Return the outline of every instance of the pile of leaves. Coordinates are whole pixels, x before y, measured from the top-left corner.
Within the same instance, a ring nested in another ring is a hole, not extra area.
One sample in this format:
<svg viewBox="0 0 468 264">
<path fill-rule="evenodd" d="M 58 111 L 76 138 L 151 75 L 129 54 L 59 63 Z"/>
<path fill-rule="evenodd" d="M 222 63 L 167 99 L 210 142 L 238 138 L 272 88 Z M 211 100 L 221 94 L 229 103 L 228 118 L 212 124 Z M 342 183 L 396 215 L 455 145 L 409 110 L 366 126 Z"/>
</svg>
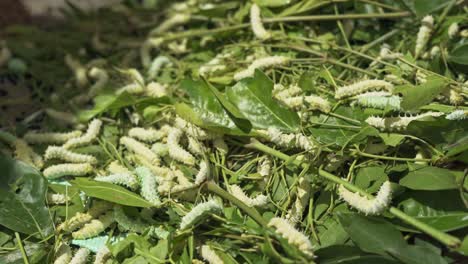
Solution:
<svg viewBox="0 0 468 264">
<path fill-rule="evenodd" d="M 468 156 L 467 111 L 468 81 L 468 11 L 463 1 L 427 0 L 378 1 L 374 0 L 335 1 L 318 0 L 188 1 L 127 1 L 109 8 L 86 13 L 70 5 L 62 22 L 56 26 L 15 25 L 4 29 L 0 61 L 1 104 L 0 165 L 2 184 L 0 188 L 0 263 L 287 263 L 463 263 L 468 253 L 468 189 L 467 172 Z M 72 139 L 52 139 L 43 132 L 70 133 Z M 252 67 L 264 59 L 285 60 L 275 65 Z M 252 9 L 260 10 L 262 24 L 253 26 Z M 364 92 L 383 87 L 388 89 L 362 97 Z M 80 143 L 70 142 L 80 136 L 86 138 Z M 249 76 L 238 77 L 246 69 Z"/>
</svg>

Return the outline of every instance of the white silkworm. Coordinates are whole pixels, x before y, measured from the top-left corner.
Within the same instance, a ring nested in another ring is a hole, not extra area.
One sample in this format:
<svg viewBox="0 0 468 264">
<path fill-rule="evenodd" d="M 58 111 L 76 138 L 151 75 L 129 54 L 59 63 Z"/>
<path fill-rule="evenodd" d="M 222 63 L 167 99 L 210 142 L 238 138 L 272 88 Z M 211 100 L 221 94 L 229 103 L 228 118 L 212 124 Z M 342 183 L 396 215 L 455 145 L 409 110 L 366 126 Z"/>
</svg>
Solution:
<svg viewBox="0 0 468 264">
<path fill-rule="evenodd" d="M 53 193 L 48 193 L 47 196 L 47 202 L 50 204 L 57 204 L 55 205 L 61 204 L 65 204 L 69 199 L 68 197 L 63 194 Z"/>
<path fill-rule="evenodd" d="M 287 64 L 291 59 L 291 58 L 283 56 L 269 56 L 271 57 L 266 57 L 258 59 L 252 62 L 252 64 L 245 70 L 238 72 L 234 75 L 234 80 L 238 81 L 244 78 L 251 77 L 254 75 L 256 69 L 265 69 L 263 68 L 274 66 Z"/>
<path fill-rule="evenodd" d="M 56 255 L 56 257 L 54 261 L 54 264 L 69 264 L 70 261 L 72 257 L 72 253 L 70 247 L 67 245 L 63 243 L 59 246 L 59 247 L 55 255 Z"/>
<path fill-rule="evenodd" d="M 120 88 L 116 91 L 116 94 L 119 95 L 125 92 L 131 94 L 141 94 L 145 91 L 145 87 L 139 84 L 135 83 L 131 83 Z"/>
<path fill-rule="evenodd" d="M 158 142 L 152 145 L 151 150 L 157 155 L 161 157 L 168 155 L 168 149 L 167 144 L 162 143 Z"/>
<path fill-rule="evenodd" d="M 369 199 L 366 197 L 360 196 L 359 193 L 354 193 L 348 190 L 342 185 L 340 185 L 339 190 L 339 194 L 342 199 L 352 207 L 363 213 L 367 215 L 376 215 L 380 214 L 389 206 L 391 202 L 392 195 L 391 182 L 387 181 L 383 183 L 374 199 Z"/>
<path fill-rule="evenodd" d="M 397 117 L 393 117 L 385 118 L 372 116 L 367 118 L 365 122 L 372 126 L 377 128 L 383 131 L 401 131 L 406 129 L 410 122 L 421 119 L 427 117 L 438 117 L 444 114 L 440 112 L 427 112 L 425 113 L 414 116 Z"/>
<path fill-rule="evenodd" d="M 423 51 L 431 35 L 433 28 L 434 20 L 432 16 L 428 15 L 429 16 L 425 16 L 422 20 L 422 24 L 417 35 L 415 49 L 415 58 L 419 57 Z"/>
<path fill-rule="evenodd" d="M 292 207 L 289 211 L 286 217 L 292 223 L 297 223 L 301 221 L 302 217 L 302 215 L 309 202 L 310 192 L 310 183 L 303 177 L 299 178 L 299 183 L 297 187 L 296 195 L 296 199 Z"/>
<path fill-rule="evenodd" d="M 80 137 L 70 139 L 62 146 L 67 149 L 85 145 L 90 143 L 96 139 L 100 131 L 103 122 L 98 119 L 95 119 L 90 122 L 87 130 L 85 134 Z"/>
<path fill-rule="evenodd" d="M 311 242 L 304 234 L 294 228 L 286 219 L 276 217 L 269 220 L 268 226 L 275 228 L 276 232 L 288 241 L 288 243 L 296 247 L 307 256 L 312 257 L 314 256 Z"/>
<path fill-rule="evenodd" d="M 209 214 L 212 213 L 219 213 L 222 211 L 222 207 L 219 203 L 214 200 L 209 200 L 209 201 L 202 203 L 199 204 L 192 208 L 192 210 L 184 216 L 181 220 L 180 226 L 180 230 L 184 230 L 190 227 L 195 225 Z"/>
<path fill-rule="evenodd" d="M 119 173 L 128 174 L 132 174 L 130 170 L 120 164 L 119 161 L 113 161 L 108 165 L 107 170 L 107 171 L 113 174 L 121 174 Z"/>
<path fill-rule="evenodd" d="M 124 145 L 128 150 L 138 155 L 140 155 L 144 157 L 153 164 L 159 164 L 160 160 L 158 156 L 153 152 L 144 144 L 132 138 L 123 136 L 125 137 L 120 137 L 120 144 Z"/>
<path fill-rule="evenodd" d="M 58 121 L 63 122 L 67 124 L 75 124 L 79 121 L 77 119 L 72 113 L 59 111 L 50 108 L 46 108 L 45 111 L 45 112 L 49 117 Z"/>
<path fill-rule="evenodd" d="M 158 130 L 151 128 L 148 129 L 139 127 L 134 127 L 129 130 L 128 133 L 129 136 L 145 142 L 154 142 L 160 140 L 167 135 L 164 131 Z"/>
<path fill-rule="evenodd" d="M 282 133 L 279 129 L 273 128 L 269 128 L 267 131 L 268 136 L 271 142 L 281 147 L 285 147 L 288 148 L 292 147 L 302 149 L 309 151 L 313 150 L 315 148 L 312 142 L 305 136 L 301 134 L 288 134 Z"/>
<path fill-rule="evenodd" d="M 270 175 L 271 171 L 271 159 L 266 156 L 264 156 L 260 161 L 258 164 L 257 170 L 260 175 L 264 177 L 266 177 Z"/>
<path fill-rule="evenodd" d="M 60 133 L 46 133 L 32 132 L 28 132 L 24 135 L 23 139 L 27 142 L 31 144 L 58 144 L 63 143 L 73 138 L 77 138 L 77 137 L 81 136 L 82 132 L 80 131 L 70 131 L 72 132 Z"/>
<path fill-rule="evenodd" d="M 468 118 L 468 110 L 455 110 L 446 116 L 446 119 L 451 120 L 463 120 Z"/>
<path fill-rule="evenodd" d="M 190 19 L 190 14 L 178 13 L 177 13 L 162 23 L 156 28 L 152 30 L 149 34 L 151 36 L 158 35 L 167 31 L 172 28 L 185 23 L 189 21 Z"/>
<path fill-rule="evenodd" d="M 85 67 L 77 60 L 74 58 L 69 54 L 68 53 L 65 57 L 65 62 L 68 67 L 73 71 L 77 85 L 80 87 L 84 87 L 88 84 L 87 71 Z"/>
<path fill-rule="evenodd" d="M 141 194 L 143 198 L 144 198 L 155 206 L 160 206 L 161 202 L 157 191 L 158 184 L 157 183 L 156 176 L 152 174 L 152 173 L 149 168 L 143 167 L 139 167 L 135 169 L 135 173 L 137 176 L 140 182 L 141 190 Z"/>
<path fill-rule="evenodd" d="M 298 109 L 303 107 L 304 101 L 304 96 L 294 96 L 296 97 L 292 97 L 286 98 L 280 101 L 287 107 L 293 109 Z"/>
<path fill-rule="evenodd" d="M 109 76 L 107 72 L 107 71 L 104 70 L 96 67 L 94 67 L 89 71 L 88 75 L 97 81 L 90 87 L 88 94 L 89 97 L 93 97 L 101 90 L 102 90 L 109 80 Z"/>
<path fill-rule="evenodd" d="M 113 174 L 106 176 L 102 176 L 94 178 L 97 181 L 110 183 L 124 186 L 132 190 L 136 190 L 138 187 L 138 181 L 134 175 L 133 174 L 125 173 L 116 173 L 118 174 Z"/>
<path fill-rule="evenodd" d="M 93 264 L 105 264 L 107 261 L 111 256 L 112 255 L 110 251 L 107 246 L 104 245 L 97 253 L 95 257 Z"/>
<path fill-rule="evenodd" d="M 346 86 L 340 87 L 336 90 L 335 94 L 335 98 L 338 99 L 342 99 L 348 97 L 354 96 L 369 91 L 381 89 L 391 92 L 393 91 L 393 84 L 390 83 L 382 80 L 365 80 Z"/>
<path fill-rule="evenodd" d="M 288 98 L 296 96 L 302 93 L 303 92 L 301 88 L 300 87 L 296 85 L 292 85 L 290 86 L 286 89 L 283 85 L 279 84 L 278 84 L 274 86 L 273 94 L 274 98 L 275 98 L 281 101 Z"/>
<path fill-rule="evenodd" d="M 182 131 L 180 129 L 176 128 L 172 128 L 169 133 L 168 136 L 167 140 L 167 144 L 169 152 L 169 156 L 175 160 L 176 160 L 188 165 L 194 165 L 195 163 L 195 159 L 192 154 L 182 148 L 179 144 L 180 139 L 182 135 Z"/>
<path fill-rule="evenodd" d="M 143 44 L 140 49 L 140 55 L 142 62 L 143 66 L 146 68 L 150 66 L 152 60 L 151 57 L 151 50 L 154 48 L 160 47 L 160 46 L 164 41 L 162 38 L 158 37 L 156 38 L 150 38 L 146 40 Z"/>
<path fill-rule="evenodd" d="M 114 222 L 114 219 L 112 211 L 108 211 L 108 212 L 102 215 L 97 219 L 93 219 L 88 223 L 84 225 L 81 229 L 72 233 L 72 237 L 75 239 L 85 239 L 97 236 L 98 235 L 102 232 Z"/>
<path fill-rule="evenodd" d="M 156 82 L 149 82 L 151 83 L 147 84 L 145 92 L 147 96 L 149 96 L 155 98 L 160 98 L 166 96 L 168 96 L 169 92 L 167 86 Z"/>
<path fill-rule="evenodd" d="M 460 29 L 458 23 L 453 23 L 449 26 L 448 30 L 448 34 L 451 39 L 456 37 L 459 32 Z"/>
<path fill-rule="evenodd" d="M 261 11 L 258 5 L 254 3 L 251 7 L 250 12 L 250 17 L 251 27 L 253 32 L 256 37 L 262 40 L 265 40 L 271 37 L 271 34 L 267 31 L 265 29 L 261 20 Z"/>
<path fill-rule="evenodd" d="M 223 71 L 227 69 L 227 67 L 224 63 L 224 59 L 228 58 L 234 54 L 227 52 L 229 53 L 222 53 L 218 54 L 212 59 L 208 62 L 200 67 L 199 70 L 199 74 L 202 76 L 207 76 L 211 74 Z"/>
<path fill-rule="evenodd" d="M 369 92 L 367 93 L 361 94 L 357 96 L 356 103 L 361 106 L 382 109 L 400 110 L 401 97 L 393 95 L 386 92 Z"/>
<path fill-rule="evenodd" d="M 195 184 L 198 185 L 202 184 L 206 180 L 208 176 L 210 171 L 208 162 L 207 162 L 203 160 L 199 163 L 199 170 L 195 178 Z"/>
<path fill-rule="evenodd" d="M 240 186 L 236 185 L 231 185 L 229 188 L 231 194 L 244 203 L 248 206 L 250 207 L 259 206 L 259 207 L 264 206 L 269 203 L 268 202 L 268 197 L 264 195 L 258 194 L 255 198 L 251 198 L 247 196 Z"/>
<path fill-rule="evenodd" d="M 147 75 L 149 80 L 151 80 L 155 79 L 164 65 L 172 64 L 168 57 L 164 56 L 157 56 L 152 62 L 148 70 Z"/>
<path fill-rule="evenodd" d="M 42 157 L 33 150 L 24 140 L 20 139 L 15 139 L 13 143 L 14 151 L 16 159 L 20 160 L 30 165 L 40 169 L 43 167 L 44 163 Z"/>
<path fill-rule="evenodd" d="M 212 139 L 218 136 L 217 134 L 214 134 L 203 129 L 191 123 L 190 123 L 179 117 L 176 117 L 174 126 L 179 129 L 183 131 L 188 135 L 196 139 L 201 140 L 205 140 Z"/>
<path fill-rule="evenodd" d="M 187 137 L 188 141 L 188 145 L 187 147 L 190 152 L 195 155 L 203 155 L 204 151 L 204 147 L 201 142 L 194 138 L 190 136 Z"/>
<path fill-rule="evenodd" d="M 453 89 L 452 88 L 449 92 L 449 100 L 450 104 L 455 105 L 459 105 L 463 104 L 465 100 L 463 96 L 458 92 Z"/>
<path fill-rule="evenodd" d="M 150 225 L 144 223 L 139 219 L 133 219 L 127 216 L 124 211 L 122 207 L 122 206 L 115 205 L 114 208 L 114 216 L 115 220 L 121 229 L 121 230 L 125 231 L 129 231 L 139 233 L 143 233 L 149 226 Z"/>
<path fill-rule="evenodd" d="M 305 102 L 307 102 L 311 108 L 316 109 L 322 112 L 327 113 L 331 110 L 331 104 L 325 99 L 321 97 L 312 95 L 310 95 L 304 97 Z"/>
<path fill-rule="evenodd" d="M 69 263 L 70 264 L 86 264 L 87 262 L 88 257 L 90 254 L 90 250 L 86 248 L 82 247 L 84 248 L 80 248 L 75 254 Z"/>
<path fill-rule="evenodd" d="M 68 150 L 62 147 L 54 146 L 49 146 L 46 150 L 44 157 L 46 160 L 55 159 L 59 159 L 67 162 L 76 163 L 85 163 L 96 164 L 98 160 L 94 157 L 90 155 L 76 153 Z"/>
<path fill-rule="evenodd" d="M 67 232 L 71 232 L 82 226 L 90 221 L 94 218 L 97 217 L 108 210 L 111 209 L 111 204 L 107 202 L 103 201 L 95 201 L 90 209 L 85 213 L 78 212 L 72 217 L 58 227 L 58 230 L 63 230 Z"/>
<path fill-rule="evenodd" d="M 144 92 L 145 88 L 145 81 L 143 77 L 139 71 L 133 68 L 129 69 L 123 70 L 121 72 L 130 77 L 130 79 L 134 82 L 132 83 L 124 86 L 116 91 L 116 94 L 120 94 L 124 92 L 126 92 L 132 94 L 139 94 Z"/>
<path fill-rule="evenodd" d="M 203 245 L 201 248 L 200 252 L 203 259 L 207 261 L 210 264 L 224 264 L 223 260 L 218 256 L 216 252 L 207 245 Z"/>
<path fill-rule="evenodd" d="M 435 58 L 436 56 L 440 55 L 441 51 L 439 46 L 433 46 L 430 51 L 430 56 L 431 58 Z"/>
<path fill-rule="evenodd" d="M 54 179 L 66 176 L 83 176 L 88 174 L 92 172 L 93 168 L 91 164 L 87 163 L 66 163 L 64 164 L 53 165 L 51 166 L 46 168 L 43 172 L 44 177 L 48 179 Z"/>
</svg>

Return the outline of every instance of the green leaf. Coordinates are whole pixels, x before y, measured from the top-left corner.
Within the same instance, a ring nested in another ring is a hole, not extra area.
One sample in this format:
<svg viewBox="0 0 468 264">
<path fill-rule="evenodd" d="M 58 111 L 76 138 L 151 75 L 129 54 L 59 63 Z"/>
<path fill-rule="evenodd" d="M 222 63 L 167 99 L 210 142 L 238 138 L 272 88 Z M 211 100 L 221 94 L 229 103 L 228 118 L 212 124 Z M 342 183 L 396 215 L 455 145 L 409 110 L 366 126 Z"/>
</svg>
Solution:
<svg viewBox="0 0 468 264">
<path fill-rule="evenodd" d="M 339 213 L 338 216 L 343 227 L 348 233 L 355 244 L 360 247 L 363 251 L 396 258 L 404 263 L 413 264 L 425 263 L 438 264 L 447 263 L 441 256 L 437 254 L 431 249 L 420 246 L 410 246 L 403 238 L 402 234 L 390 223 L 380 218 L 364 216 L 356 213 Z"/>
<path fill-rule="evenodd" d="M 468 256 L 468 235 L 466 235 L 461 244 L 459 248 L 458 247 L 458 252 L 466 256 Z"/>
<path fill-rule="evenodd" d="M 449 170 L 436 167 L 426 166 L 428 167 L 417 167 L 409 171 L 407 175 L 400 179 L 399 184 L 408 188 L 415 190 L 436 190 L 457 189 L 458 187 L 456 180 L 456 175 Z"/>
<path fill-rule="evenodd" d="M 449 56 L 448 55 L 448 60 L 453 63 L 464 65 L 468 66 L 468 43 L 461 45 L 452 50 Z"/>
<path fill-rule="evenodd" d="M 394 147 L 400 144 L 400 143 L 405 137 L 405 135 L 390 133 L 380 133 L 379 135 L 380 137 L 386 145 Z"/>
<path fill-rule="evenodd" d="M 422 106 L 427 104 L 431 102 L 436 96 L 447 90 L 448 87 L 446 82 L 443 78 L 436 76 L 429 76 L 426 83 L 415 86 L 411 85 L 405 85 L 397 87 L 394 92 L 397 94 L 401 94 L 402 98 L 401 107 L 405 110 L 415 110 Z"/>
<path fill-rule="evenodd" d="M 138 99 L 125 92 L 119 95 L 112 94 L 108 94 L 98 95 L 94 100 L 95 106 L 90 110 L 86 110 L 79 113 L 79 119 L 82 121 L 87 121 L 91 119 L 96 116 L 105 112 L 112 111 L 114 112 L 121 108 L 136 104 L 137 100 Z"/>
<path fill-rule="evenodd" d="M 104 200 L 113 202 L 119 204 L 130 206 L 139 207 L 149 207 L 153 206 L 153 205 L 140 196 L 120 186 L 109 183 L 93 181 L 85 178 L 77 178 L 73 180 L 72 179 L 71 184 L 84 192 L 89 196 L 99 198 Z"/>
<path fill-rule="evenodd" d="M 468 214 L 463 203 L 460 198 L 458 191 L 453 190 L 449 191 L 414 191 L 406 192 L 399 198 L 398 207 L 400 209 L 408 215 L 413 217 L 422 222 L 442 231 L 453 231 L 468 226 Z M 412 231 L 419 232 L 419 230 L 415 230 L 411 227 L 399 222 L 399 224 Z"/>
<path fill-rule="evenodd" d="M 378 191 L 380 187 L 388 178 L 385 172 L 385 168 L 383 167 L 371 166 L 373 167 L 365 167 L 358 170 L 355 177 L 355 185 L 371 193 Z"/>
<path fill-rule="evenodd" d="M 402 2 L 412 11 L 419 17 L 421 17 L 428 14 L 440 9 L 447 5 L 451 1 L 443 0 L 403 0 Z"/>
<path fill-rule="evenodd" d="M 272 97 L 273 82 L 263 73 L 257 69 L 253 78 L 245 78 L 232 87 L 228 88 L 226 93 L 230 101 L 239 109 L 243 116 L 249 120 L 255 128 L 262 129 L 267 129 L 271 127 L 277 128 L 284 131 L 298 131 L 300 121 L 298 115 L 294 112 L 279 105 Z"/>
<path fill-rule="evenodd" d="M 0 198 L 0 224 L 12 230 L 27 234 L 39 234 L 44 237 L 52 233 L 53 227 L 49 212 L 45 204 L 45 196 L 47 189 L 47 182 L 40 172 L 34 168 L 20 161 L 14 160 L 4 155 L 0 154 L 0 169 L 1 173 Z"/>
<path fill-rule="evenodd" d="M 454 143 L 450 145 L 448 145 L 443 149 L 447 151 L 446 155 L 447 157 L 451 157 L 461 153 L 467 150 L 468 150 L 468 135 L 460 139 Z"/>
<path fill-rule="evenodd" d="M 176 104 L 176 113 L 185 119 L 201 127 L 218 132 L 236 135 L 246 135 L 242 130 L 238 128 L 234 121 L 230 118 L 228 111 L 223 106 L 213 93 L 208 85 L 203 81 L 196 81 L 189 79 L 185 79 L 180 83 L 180 88 L 186 92 L 192 105 L 190 106 L 186 104 Z"/>
<path fill-rule="evenodd" d="M 254 0 L 254 3 L 258 4 L 259 6 L 270 7 L 278 7 L 286 5 L 292 2 L 290 1 L 292 0 Z"/>
<path fill-rule="evenodd" d="M 362 251 L 358 248 L 354 246 L 346 245 L 333 245 L 327 247 L 321 248 L 314 252 L 321 264 L 340 264 L 344 263 L 349 264 L 353 263 L 357 264 L 361 263 L 372 264 L 394 264 L 401 263 L 390 258 L 377 255 L 371 255 Z"/>
</svg>

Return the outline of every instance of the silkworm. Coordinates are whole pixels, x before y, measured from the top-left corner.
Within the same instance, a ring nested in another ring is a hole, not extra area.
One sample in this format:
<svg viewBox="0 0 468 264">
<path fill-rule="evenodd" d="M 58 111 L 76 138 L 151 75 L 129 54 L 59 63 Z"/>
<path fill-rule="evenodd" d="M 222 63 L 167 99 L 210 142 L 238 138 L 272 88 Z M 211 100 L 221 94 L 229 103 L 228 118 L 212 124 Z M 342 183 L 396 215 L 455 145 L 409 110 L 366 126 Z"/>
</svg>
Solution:
<svg viewBox="0 0 468 264">
<path fill-rule="evenodd" d="M 271 37 L 271 34 L 267 31 L 265 29 L 261 20 L 261 11 L 258 5 L 254 3 L 251 7 L 250 12 L 250 17 L 251 27 L 253 32 L 256 37 L 262 40 L 265 40 Z"/>
<path fill-rule="evenodd" d="M 134 175 L 130 173 L 119 173 L 115 174 L 111 174 L 106 176 L 102 176 L 94 178 L 94 180 L 102 182 L 106 182 L 110 183 L 124 186 L 132 190 L 136 190 L 139 186 L 138 181 Z"/>
<path fill-rule="evenodd" d="M 105 264 L 110 257 L 111 257 L 111 253 L 107 246 L 104 245 L 97 253 L 94 260 L 93 264 Z"/>
<path fill-rule="evenodd" d="M 463 120 L 468 118 L 468 110 L 455 110 L 446 116 L 446 119 L 451 120 Z"/>
<path fill-rule="evenodd" d="M 341 184 L 338 191 L 341 198 L 352 207 L 363 213 L 367 215 L 376 215 L 380 214 L 390 205 L 392 196 L 391 182 L 387 181 L 383 183 L 374 199 L 369 199 L 360 195 L 359 193 L 354 193 L 348 190 Z"/>
<path fill-rule="evenodd" d="M 361 106 L 382 109 L 400 110 L 401 97 L 393 95 L 386 92 L 369 92 L 367 93 L 361 94 L 357 96 L 356 103 Z"/>
<path fill-rule="evenodd" d="M 154 142 L 160 140 L 168 134 L 163 131 L 151 128 L 145 129 L 147 128 L 137 127 L 133 127 L 135 128 L 131 128 L 128 132 L 128 135 L 133 138 L 146 142 Z"/>
<path fill-rule="evenodd" d="M 176 13 L 176 14 L 169 18 L 162 23 L 156 28 L 152 30 L 149 34 L 151 36 L 158 35 L 165 32 L 174 27 L 185 23 L 189 21 L 191 17 L 190 14 L 182 13 Z"/>
<path fill-rule="evenodd" d="M 207 140 L 212 139 L 218 136 L 220 136 L 219 135 L 209 132 L 191 123 L 190 123 L 179 117 L 176 117 L 175 120 L 174 126 L 179 129 L 183 131 L 188 135 L 196 139 L 201 140 Z"/>
<path fill-rule="evenodd" d="M 72 237 L 75 239 L 85 239 L 97 236 L 98 235 L 110 226 L 114 221 L 114 219 L 112 211 L 108 211 L 97 219 L 93 219 L 88 223 L 84 225 L 81 229 L 72 233 Z"/>
<path fill-rule="evenodd" d="M 81 213 L 83 212 L 78 212 L 72 217 L 63 223 L 58 227 L 58 230 L 62 230 L 67 232 L 71 232 L 79 228 L 90 221 L 94 218 L 98 216 L 112 208 L 110 203 L 103 201 L 95 201 L 91 207 L 88 211 L 89 212 Z"/>
<path fill-rule="evenodd" d="M 65 194 L 52 193 L 48 193 L 47 196 L 47 202 L 50 204 L 57 204 L 55 205 L 61 204 L 65 204 L 69 199 L 70 198 L 64 195 Z"/>
<path fill-rule="evenodd" d="M 48 179 L 54 179 L 59 178 L 65 176 L 83 176 L 88 174 L 92 172 L 93 170 L 93 166 L 89 163 L 67 163 L 63 164 L 53 165 L 51 166 L 46 168 L 43 172 L 44 177 Z"/>
<path fill-rule="evenodd" d="M 152 174 L 152 173 L 149 168 L 143 167 L 139 167 L 135 169 L 135 173 L 137 176 L 140 182 L 141 190 L 141 194 L 143 198 L 144 198 L 155 206 L 159 206 L 162 204 L 161 203 L 157 190 L 158 185 L 156 180 L 156 176 Z"/>
<path fill-rule="evenodd" d="M 81 136 L 82 132 L 77 130 L 78 131 L 74 131 L 62 133 L 49 133 L 31 132 L 27 132 L 24 136 L 23 138 L 27 143 L 32 144 L 59 144 L 64 143 L 69 140 Z"/>
<path fill-rule="evenodd" d="M 238 81 L 244 78 L 251 77 L 254 75 L 256 69 L 263 69 L 267 67 L 282 65 L 289 63 L 291 59 L 291 58 L 283 56 L 269 56 L 271 57 L 266 57 L 258 59 L 252 62 L 252 64 L 245 70 L 238 72 L 234 75 L 234 80 Z"/>
<path fill-rule="evenodd" d="M 224 263 L 222 259 L 218 256 L 216 252 L 207 245 L 203 245 L 200 250 L 201 255 L 204 260 L 205 260 L 210 264 L 222 264 Z"/>
<path fill-rule="evenodd" d="M 428 15 L 423 18 L 421 27 L 419 29 L 416 40 L 415 51 L 415 58 L 418 58 L 421 53 L 424 49 L 431 35 L 433 28 L 434 20 L 432 16 Z"/>
<path fill-rule="evenodd" d="M 395 117 L 391 117 L 385 118 L 372 116 L 367 118 L 365 122 L 372 126 L 384 131 L 401 131 L 406 129 L 410 122 L 421 119 L 427 117 L 438 117 L 444 114 L 443 113 L 437 112 L 428 112 L 413 116 Z"/>
<path fill-rule="evenodd" d="M 155 79 L 164 65 L 172 64 L 168 57 L 164 56 L 157 56 L 152 62 L 147 72 L 148 79 L 151 80 Z"/>
<path fill-rule="evenodd" d="M 222 211 L 222 207 L 219 203 L 214 200 L 209 200 L 209 201 L 202 203 L 199 204 L 192 208 L 192 210 L 184 216 L 181 220 L 180 226 L 180 230 L 184 230 L 190 227 L 195 225 L 200 221 L 205 218 L 208 214 L 213 213 L 219 213 Z"/>
<path fill-rule="evenodd" d="M 115 220 L 121 229 L 121 230 L 125 231 L 129 231 L 138 233 L 142 233 L 150 226 L 147 224 L 143 223 L 140 219 L 136 219 L 128 217 L 125 213 L 122 207 L 123 206 L 115 205 L 114 208 L 114 216 Z"/>
<path fill-rule="evenodd" d="M 308 95 L 310 96 L 305 96 L 304 99 L 305 102 L 308 103 L 311 108 L 316 109 L 322 112 L 326 113 L 330 112 L 331 108 L 331 104 L 325 99 L 321 97 L 312 95 Z"/>
<path fill-rule="evenodd" d="M 292 223 L 297 223 L 301 221 L 302 217 L 302 215 L 309 202 L 310 192 L 311 191 L 310 186 L 310 182 L 308 181 L 303 177 L 299 178 L 298 184 L 296 192 L 296 199 L 292 207 L 289 211 L 286 217 Z"/>
<path fill-rule="evenodd" d="M 277 233 L 287 240 L 288 240 L 288 243 L 296 247 L 307 256 L 312 257 L 314 256 L 311 242 L 304 234 L 294 228 L 286 219 L 275 217 L 270 220 L 268 224 L 269 227 L 273 227 Z"/>
<path fill-rule="evenodd" d="M 103 122 L 98 119 L 94 119 L 89 123 L 88 128 L 85 134 L 79 137 L 70 139 L 62 146 L 67 149 L 68 149 L 89 144 L 94 141 L 97 137 L 100 131 Z"/>
<path fill-rule="evenodd" d="M 82 247 L 77 251 L 69 263 L 70 264 L 86 264 L 88 259 L 88 257 L 90 254 L 90 250 L 86 248 Z"/>
<path fill-rule="evenodd" d="M 161 157 L 168 155 L 168 151 L 169 152 L 167 144 L 162 143 L 158 142 L 152 145 L 151 150 L 157 155 Z"/>
<path fill-rule="evenodd" d="M 209 174 L 210 170 L 208 162 L 207 162 L 203 160 L 199 162 L 199 170 L 195 178 L 195 184 L 198 185 L 199 185 L 206 181 L 207 178 Z"/>
<path fill-rule="evenodd" d="M 54 146 L 49 146 L 46 150 L 44 157 L 46 160 L 55 159 L 59 159 L 67 162 L 76 163 L 85 163 L 96 164 L 98 160 L 94 157 L 90 155 L 76 153 L 68 150 L 62 147 Z"/>
<path fill-rule="evenodd" d="M 155 82 L 151 82 L 146 86 L 145 90 L 145 94 L 148 96 L 155 98 L 159 98 L 170 95 L 169 94 L 168 87 L 165 85 Z"/>
<path fill-rule="evenodd" d="M 96 80 L 96 81 L 90 88 L 88 92 L 88 97 L 92 98 L 93 97 L 101 90 L 105 87 L 109 80 L 109 77 L 108 72 L 100 68 L 94 67 L 89 71 L 89 76 Z"/>
<path fill-rule="evenodd" d="M 125 137 L 120 137 L 120 144 L 124 145 L 128 150 L 138 155 L 140 155 L 144 157 L 153 164 L 159 164 L 160 160 L 158 156 L 147 147 L 147 146 L 140 142 L 132 138 L 123 136 Z"/>
<path fill-rule="evenodd" d="M 340 87 L 336 90 L 335 94 L 335 98 L 338 99 L 342 99 L 348 97 L 354 96 L 366 92 L 374 90 L 382 89 L 391 92 L 393 91 L 393 84 L 390 83 L 383 80 L 365 80 L 346 86 Z"/>
<path fill-rule="evenodd" d="M 89 83 L 88 81 L 87 74 L 87 70 L 78 60 L 74 58 L 69 54 L 68 53 L 65 57 L 65 62 L 68 67 L 73 71 L 76 81 L 77 85 L 80 87 L 84 87 Z"/>
<path fill-rule="evenodd" d="M 250 207 L 259 206 L 259 207 L 264 206 L 268 203 L 268 197 L 264 195 L 258 194 L 255 198 L 251 198 L 247 196 L 240 186 L 236 185 L 231 185 L 230 188 L 230 193 L 238 199 Z"/>
<path fill-rule="evenodd" d="M 279 146 L 288 148 L 293 147 L 306 150 L 309 151 L 313 150 L 315 148 L 312 142 L 305 136 L 301 134 L 286 134 L 275 128 L 269 128 L 267 131 L 268 136 L 270 141 Z"/>
<path fill-rule="evenodd" d="M 167 140 L 167 144 L 169 152 L 169 156 L 175 160 L 176 160 L 188 165 L 194 165 L 195 163 L 195 159 L 192 154 L 191 154 L 180 146 L 179 143 L 180 139 L 182 135 L 182 131 L 180 129 L 176 128 L 172 128 L 169 133 L 168 136 Z"/>
<path fill-rule="evenodd" d="M 70 261 L 72 257 L 72 253 L 70 247 L 66 244 L 62 243 L 59 247 L 55 255 L 56 257 L 54 261 L 54 264 L 69 264 Z"/>
</svg>

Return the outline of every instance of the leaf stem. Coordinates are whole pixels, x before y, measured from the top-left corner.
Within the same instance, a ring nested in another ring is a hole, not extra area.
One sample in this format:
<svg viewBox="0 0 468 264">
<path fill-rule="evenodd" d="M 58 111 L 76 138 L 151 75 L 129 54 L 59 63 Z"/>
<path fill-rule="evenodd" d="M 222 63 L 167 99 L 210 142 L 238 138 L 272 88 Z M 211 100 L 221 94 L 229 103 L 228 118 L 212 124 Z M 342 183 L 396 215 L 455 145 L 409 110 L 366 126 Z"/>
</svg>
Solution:
<svg viewBox="0 0 468 264">
<path fill-rule="evenodd" d="M 203 185 L 205 189 L 209 192 L 211 192 L 219 196 L 224 199 L 229 201 L 238 207 L 264 228 L 267 228 L 267 221 L 259 214 L 257 210 L 248 206 L 234 196 L 229 193 L 218 186 L 215 182 L 211 181 L 208 181 Z"/>
<path fill-rule="evenodd" d="M 362 19 L 388 19 L 406 17 L 411 16 L 411 12 L 391 12 L 389 13 L 380 13 L 358 14 L 349 14 L 327 15 L 321 15 L 299 16 L 279 17 L 271 18 L 267 18 L 262 20 L 263 23 L 291 22 L 310 21 L 316 21 L 339 20 Z"/>
<path fill-rule="evenodd" d="M 15 232 L 15 236 L 19 247 L 23 258 L 23 260 L 25 264 L 29 264 L 28 256 L 27 255 L 22 243 L 20 236 L 18 232 Z"/>
<path fill-rule="evenodd" d="M 431 236 L 449 247 L 454 248 L 458 247 L 461 242 L 458 238 L 445 233 L 406 214 L 400 210 L 394 207 L 390 207 L 388 210 L 391 214 L 403 221 L 413 226 Z M 322 169 L 318 169 L 318 174 L 322 177 L 337 184 L 341 184 L 348 189 L 354 192 L 357 192 L 370 198 L 374 197 L 360 188 L 345 180 Z M 292 157 L 274 149 L 269 147 L 254 139 L 252 139 L 251 143 L 246 145 L 246 147 L 256 149 L 264 152 L 284 160 L 291 160 Z M 295 159 L 294 163 L 303 167 L 307 166 L 306 165 Z"/>
<path fill-rule="evenodd" d="M 368 153 L 362 152 L 361 150 L 357 149 L 355 149 L 354 152 L 360 156 L 378 159 L 383 160 L 402 161 L 421 162 L 429 162 L 433 161 L 431 159 L 415 158 L 409 158 L 391 157 L 379 155 L 376 155 Z"/>
</svg>

